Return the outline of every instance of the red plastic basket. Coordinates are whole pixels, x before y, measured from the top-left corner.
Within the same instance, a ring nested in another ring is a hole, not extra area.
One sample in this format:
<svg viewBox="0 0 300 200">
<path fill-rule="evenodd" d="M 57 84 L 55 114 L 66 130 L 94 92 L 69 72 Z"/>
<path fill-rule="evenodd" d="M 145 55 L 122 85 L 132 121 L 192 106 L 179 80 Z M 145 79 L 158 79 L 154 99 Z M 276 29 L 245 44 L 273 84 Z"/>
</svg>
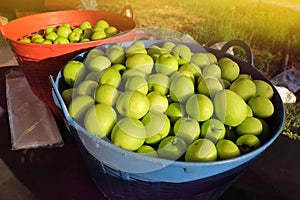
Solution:
<svg viewBox="0 0 300 200">
<path fill-rule="evenodd" d="M 85 51 L 97 46 L 104 44 L 133 40 L 135 35 L 136 25 L 132 14 L 130 18 L 124 14 L 126 10 L 124 8 L 120 14 L 111 12 L 98 10 L 69 10 L 48 12 L 27 16 L 12 21 L 3 26 L 0 22 L 0 29 L 3 36 L 8 42 L 17 59 L 19 65 L 22 69 L 35 95 L 41 99 L 44 102 L 49 105 L 53 112 L 57 115 L 57 111 L 51 93 L 52 90 L 49 81 L 49 75 L 56 75 L 59 71 L 67 62 L 69 60 L 80 52 Z M 31 35 L 50 26 L 58 26 L 66 23 L 70 23 L 74 26 L 79 26 L 84 21 L 88 21 L 94 24 L 101 19 L 106 20 L 111 26 L 115 26 L 120 32 L 118 35 L 102 40 L 81 43 L 63 44 L 37 44 L 20 42 L 19 39 L 27 35 Z"/>
</svg>

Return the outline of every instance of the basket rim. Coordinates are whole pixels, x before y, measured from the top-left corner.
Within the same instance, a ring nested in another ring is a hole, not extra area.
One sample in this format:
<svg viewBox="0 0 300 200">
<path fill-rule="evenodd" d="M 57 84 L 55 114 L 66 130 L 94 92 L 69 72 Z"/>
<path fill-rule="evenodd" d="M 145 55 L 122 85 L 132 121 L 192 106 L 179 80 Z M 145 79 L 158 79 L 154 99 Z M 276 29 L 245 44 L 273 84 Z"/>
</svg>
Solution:
<svg viewBox="0 0 300 200">
<path fill-rule="evenodd" d="M 12 41 L 13 42 L 19 42 L 18 40 L 12 39 L 12 37 L 5 33 L 10 30 L 8 29 L 15 30 L 15 24 L 19 23 L 23 21 L 30 20 L 31 18 L 35 18 L 40 17 L 40 18 L 44 17 L 48 17 L 55 16 L 63 14 L 70 14 L 74 13 L 82 15 L 89 13 L 106 14 L 111 15 L 122 18 L 125 20 L 129 20 L 132 24 L 133 25 L 132 29 L 136 29 L 137 28 L 137 24 L 133 17 L 129 17 L 123 14 L 109 11 L 101 10 L 77 10 L 74 9 L 70 10 L 66 10 L 50 11 L 33 14 L 14 19 L 10 21 L 4 25 L 1 24 L 0 29 L 0 31 L 3 37 Z M 46 24 L 45 27 L 47 26 Z M 44 27 L 39 27 L 42 28 Z"/>
</svg>

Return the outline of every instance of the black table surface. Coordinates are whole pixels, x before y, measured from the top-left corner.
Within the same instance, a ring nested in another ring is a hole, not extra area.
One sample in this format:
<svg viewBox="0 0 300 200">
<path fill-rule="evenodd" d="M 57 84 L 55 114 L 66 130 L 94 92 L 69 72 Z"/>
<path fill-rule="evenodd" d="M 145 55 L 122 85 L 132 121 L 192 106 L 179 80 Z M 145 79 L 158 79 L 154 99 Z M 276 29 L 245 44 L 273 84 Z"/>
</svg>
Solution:
<svg viewBox="0 0 300 200">
<path fill-rule="evenodd" d="M 46 200 L 61 199 L 68 200 L 105 199 L 92 180 L 86 165 L 73 139 L 69 133 L 61 119 L 56 119 L 59 128 L 64 141 L 64 147 L 43 149 L 11 150 L 9 120 L 8 120 L 5 89 L 5 74 L 8 70 L 18 68 L 17 66 L 0 67 L 0 105 L 4 111 L 0 116 L 0 157 L 14 174 L 17 179 L 28 188 L 37 199 Z M 286 136 L 281 134 L 269 148 L 253 163 L 243 172 L 239 178 L 224 194 L 221 198 L 222 200 L 231 199 L 285 199 L 300 199 L 300 142 L 291 139 Z"/>
</svg>

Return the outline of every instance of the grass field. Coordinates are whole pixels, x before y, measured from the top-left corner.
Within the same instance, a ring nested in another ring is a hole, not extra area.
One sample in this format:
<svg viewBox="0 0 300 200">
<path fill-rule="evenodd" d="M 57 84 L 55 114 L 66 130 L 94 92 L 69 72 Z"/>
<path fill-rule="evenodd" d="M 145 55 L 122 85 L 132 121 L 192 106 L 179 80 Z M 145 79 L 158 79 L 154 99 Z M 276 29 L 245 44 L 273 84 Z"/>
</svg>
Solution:
<svg viewBox="0 0 300 200">
<path fill-rule="evenodd" d="M 240 39 L 245 41 L 253 51 L 255 66 L 270 79 L 279 73 L 288 68 L 292 67 L 295 62 L 300 62 L 300 12 L 288 8 L 290 3 L 299 5 L 299 0 L 245 0 L 241 1 L 231 0 L 216 0 L 212 1 L 200 0 L 175 0 L 171 1 L 163 0 L 158 1 L 142 0 L 134 0 L 121 2 L 116 0 L 105 1 L 103 0 L 97 0 L 99 9 L 115 12 L 120 12 L 126 2 L 132 6 L 138 27 L 156 27 L 172 29 L 191 36 L 201 44 L 208 46 L 217 42 L 227 41 L 233 39 Z M 299 112 L 300 102 L 299 101 L 295 104 L 286 105 L 286 121 L 283 133 L 294 139 L 300 139 L 299 132 L 299 126 L 300 116 Z M 242 52 L 235 52 L 243 56 Z M 281 3 L 280 5 L 275 3 Z"/>
</svg>

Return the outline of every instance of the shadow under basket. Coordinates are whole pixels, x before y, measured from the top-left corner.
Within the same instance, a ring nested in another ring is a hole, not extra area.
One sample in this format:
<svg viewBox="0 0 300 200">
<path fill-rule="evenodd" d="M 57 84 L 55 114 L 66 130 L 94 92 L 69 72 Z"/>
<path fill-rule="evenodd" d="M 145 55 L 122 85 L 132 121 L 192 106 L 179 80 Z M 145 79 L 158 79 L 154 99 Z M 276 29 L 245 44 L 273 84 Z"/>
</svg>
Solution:
<svg viewBox="0 0 300 200">
<path fill-rule="evenodd" d="M 64 80 L 60 71 L 55 80 L 50 78 L 53 90 L 52 95 L 58 109 L 62 114 L 64 121 L 80 150 L 83 157 L 86 162 L 92 178 L 105 197 L 112 200 L 153 200 L 163 200 L 174 199 L 179 200 L 214 199 L 218 199 L 243 172 L 251 164 L 274 142 L 279 135 L 283 127 L 285 115 L 283 103 L 278 92 L 272 84 L 274 94 L 271 100 L 274 105 L 274 114 L 268 119 L 268 123 L 272 124 L 269 138 L 258 148 L 250 152 L 234 158 L 209 162 L 192 162 L 174 161 L 146 156 L 133 152 L 127 151 L 116 146 L 107 139 L 102 139 L 93 135 L 72 119 L 62 98 L 61 92 L 68 87 Z M 227 56 L 238 63 L 242 73 L 250 74 L 255 79 L 260 79 L 270 83 L 270 81 L 254 67 L 252 53 L 250 49 L 243 41 L 237 40 L 232 40 L 225 44 L 221 50 L 217 50 L 200 46 L 196 44 L 184 43 L 190 47 L 193 52 L 210 52 L 215 54 L 217 58 Z M 232 46 L 240 46 L 246 51 L 247 57 L 246 61 L 225 52 Z M 144 41 L 142 40 L 147 48 L 153 45 L 161 46 L 165 41 L 150 40 Z M 135 41 L 130 41 L 117 44 L 127 48 Z M 82 53 L 72 59 L 77 60 L 83 59 L 86 54 Z M 100 48 L 107 47 L 113 44 L 103 45 Z M 178 44 L 181 42 L 174 42 Z"/>
<path fill-rule="evenodd" d="M 52 89 L 49 83 L 49 75 L 55 76 L 64 65 L 73 57 L 82 52 L 103 44 L 127 41 L 133 40 L 135 35 L 136 24 L 133 18 L 125 16 L 126 13 L 116 13 L 98 10 L 65 10 L 63 11 L 55 11 L 36 14 L 23 17 L 13 20 L 3 26 L 0 22 L 0 30 L 3 36 L 7 40 L 10 47 L 14 53 L 19 64 L 22 69 L 27 80 L 32 90 L 37 97 L 50 106 L 55 115 L 60 116 L 53 101 L 51 93 Z M 102 19 L 106 20 L 110 26 L 114 26 L 118 29 L 119 33 L 112 37 L 101 40 L 87 42 L 64 44 L 40 44 L 20 42 L 19 40 L 26 36 L 31 36 L 37 33 L 43 32 L 44 29 L 49 26 L 54 26 L 56 27 L 68 23 L 77 28 L 83 21 L 88 21 L 94 26 L 97 21 Z M 125 12 L 123 8 L 122 12 Z"/>
</svg>

